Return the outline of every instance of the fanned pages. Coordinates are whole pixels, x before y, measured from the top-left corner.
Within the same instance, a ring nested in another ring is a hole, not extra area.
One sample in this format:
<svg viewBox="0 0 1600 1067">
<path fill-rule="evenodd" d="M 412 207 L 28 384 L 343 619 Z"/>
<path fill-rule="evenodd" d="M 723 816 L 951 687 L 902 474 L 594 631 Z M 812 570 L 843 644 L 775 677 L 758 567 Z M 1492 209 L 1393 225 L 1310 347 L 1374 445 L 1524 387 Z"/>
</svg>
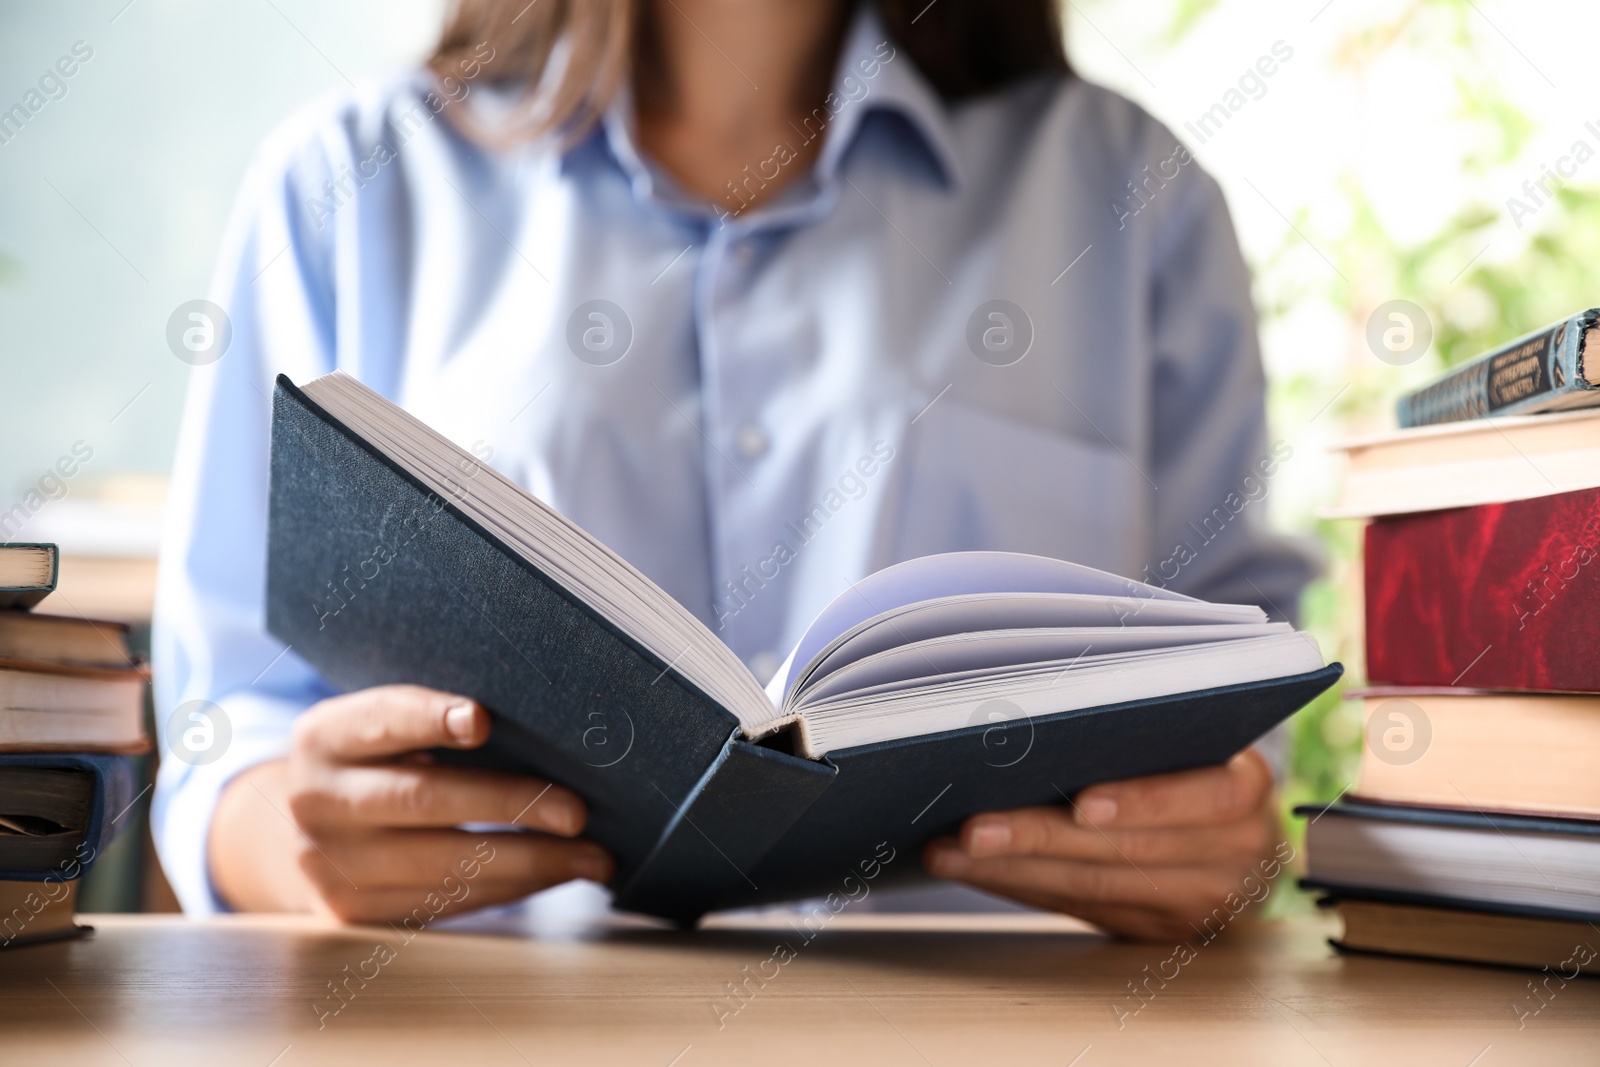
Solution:
<svg viewBox="0 0 1600 1067">
<path fill-rule="evenodd" d="M 760 737 L 793 723 L 804 756 L 819 758 L 835 747 L 873 743 L 963 727 L 975 709 L 994 699 L 1012 702 L 1030 717 L 1196 689 L 1312 672 L 1324 664 L 1313 639 L 1266 618 L 1257 606 L 1212 604 L 1069 562 L 1015 553 L 963 552 L 913 559 L 870 575 L 837 597 L 809 627 L 766 696 L 749 670 L 703 623 L 634 567 L 564 517 L 346 374 L 335 373 L 308 384 L 306 394 L 597 612 L 735 715 L 748 736 Z"/>
</svg>

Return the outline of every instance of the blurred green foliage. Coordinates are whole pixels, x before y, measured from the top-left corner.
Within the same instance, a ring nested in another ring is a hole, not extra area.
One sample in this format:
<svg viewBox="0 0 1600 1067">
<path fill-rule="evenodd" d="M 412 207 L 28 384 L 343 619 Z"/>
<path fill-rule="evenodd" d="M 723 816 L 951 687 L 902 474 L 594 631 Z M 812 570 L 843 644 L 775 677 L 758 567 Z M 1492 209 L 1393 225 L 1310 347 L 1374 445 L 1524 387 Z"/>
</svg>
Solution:
<svg viewBox="0 0 1600 1067">
<path fill-rule="evenodd" d="M 1500 46 L 1495 29 L 1469 0 L 1411 0 L 1382 12 L 1341 39 L 1323 76 L 1348 81 L 1354 94 L 1371 66 L 1399 49 L 1430 78 L 1448 79 L 1456 95 L 1451 133 L 1459 158 L 1427 161 L 1427 167 L 1455 167 L 1472 192 L 1435 232 L 1418 239 L 1400 240 L 1391 233 L 1352 160 L 1338 183 L 1340 204 L 1301 205 L 1277 250 L 1255 266 L 1264 326 L 1315 303 L 1338 311 L 1349 338 L 1343 362 L 1273 375 L 1269 405 L 1276 425 L 1300 424 L 1317 412 L 1343 435 L 1390 428 L 1396 396 L 1464 360 L 1583 308 L 1600 305 L 1600 259 L 1588 253 L 1600 245 L 1600 196 L 1593 187 L 1564 186 L 1518 224 L 1506 202 L 1526 179 L 1537 180 L 1543 161 L 1528 150 L 1541 125 L 1507 95 L 1494 65 L 1484 62 L 1484 49 Z M 1302 601 L 1302 625 L 1349 668 L 1344 684 L 1307 707 L 1293 719 L 1289 775 L 1282 796 L 1286 826 L 1298 850 L 1303 842 L 1304 821 L 1288 817 L 1293 805 L 1333 801 L 1356 781 L 1362 741 L 1360 703 L 1342 699 L 1342 691 L 1364 682 L 1359 523 L 1317 520 L 1314 529 L 1328 556 L 1328 570 Z M 1433 329 L 1433 349 L 1418 363 L 1403 370 L 1378 361 L 1363 342 L 1368 317 L 1377 305 L 1394 297 L 1414 301 L 1428 313 Z M 1180 48 L 1186 33 L 1218 7 L 1218 0 L 1172 0 L 1165 43 Z M 1330 281 L 1305 283 L 1286 265 L 1310 244 L 1337 268 Z M 1265 911 L 1281 915 L 1311 907 L 1304 893 L 1278 892 Z M 1394 147 L 1397 165 L 1412 165 L 1404 146 Z M 1596 140 L 1588 131 L 1574 129 L 1570 139 Z"/>
</svg>

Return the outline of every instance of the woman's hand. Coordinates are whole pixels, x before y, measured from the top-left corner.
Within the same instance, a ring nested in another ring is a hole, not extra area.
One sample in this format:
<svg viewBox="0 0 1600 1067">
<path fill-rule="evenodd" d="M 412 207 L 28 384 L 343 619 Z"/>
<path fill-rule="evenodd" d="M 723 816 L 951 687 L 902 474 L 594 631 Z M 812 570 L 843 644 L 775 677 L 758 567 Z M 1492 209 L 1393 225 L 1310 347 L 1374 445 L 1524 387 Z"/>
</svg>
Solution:
<svg viewBox="0 0 1600 1067">
<path fill-rule="evenodd" d="M 1289 857 L 1275 809 L 1270 771 L 1260 754 L 1250 748 L 1222 766 L 1101 784 L 1083 789 L 1072 804 L 977 815 L 965 822 L 958 837 L 930 841 L 924 859 L 929 871 L 1033 906 L 1070 913 L 1123 936 L 1138 938 L 1188 938 L 1220 907 L 1229 918 L 1242 899 L 1261 900 L 1266 882 Z M 1235 909 L 1225 906 L 1233 893 Z"/>
<path fill-rule="evenodd" d="M 422 750 L 438 747 L 469 749 L 482 745 L 490 733 L 487 711 L 466 698 L 413 686 L 382 686 L 325 700 L 307 710 L 295 723 L 291 754 L 241 774 L 223 792 L 212 824 L 209 851 L 212 880 L 225 901 L 242 910 L 314 910 L 348 922 L 403 919 L 429 899 L 448 902 L 452 913 L 512 900 L 577 877 L 606 882 L 613 873 L 613 862 L 598 845 L 573 839 L 586 823 L 586 807 L 571 791 L 534 778 L 432 764 Z M 456 828 L 474 822 L 514 824 L 544 833 L 469 832 Z"/>
</svg>

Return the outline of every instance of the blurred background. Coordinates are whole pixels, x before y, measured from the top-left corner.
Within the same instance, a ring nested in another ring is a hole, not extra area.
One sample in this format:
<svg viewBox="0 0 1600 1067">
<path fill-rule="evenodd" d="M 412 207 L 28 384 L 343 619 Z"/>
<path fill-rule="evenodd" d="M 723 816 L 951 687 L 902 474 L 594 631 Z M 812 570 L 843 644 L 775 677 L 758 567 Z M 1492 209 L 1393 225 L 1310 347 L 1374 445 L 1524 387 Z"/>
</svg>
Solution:
<svg viewBox="0 0 1600 1067">
<path fill-rule="evenodd" d="M 1600 300 L 1600 268 L 1587 257 L 1600 238 L 1600 99 L 1588 85 L 1600 8 L 1573 0 L 1527 5 L 1498 0 L 1071 0 L 1064 5 L 1069 53 L 1081 75 L 1120 90 L 1164 121 L 1223 186 L 1253 272 L 1271 388 L 1273 435 L 1293 448 L 1287 476 L 1273 479 L 1270 507 L 1277 527 L 1316 535 L 1328 549 L 1329 570 L 1303 603 L 1303 621 L 1360 682 L 1358 526 L 1317 519 L 1339 476 L 1328 442 L 1393 425 L 1393 398 L 1452 364 Z M 64 557 L 56 610 L 129 620 L 146 646 L 156 541 L 188 366 L 166 346 L 167 319 L 179 304 L 204 295 L 226 215 L 254 145 L 291 111 L 327 89 L 417 63 L 438 31 L 443 0 L 239 0 L 98 0 L 71 5 L 20 1 L 0 6 L 0 313 L 0 515 L 27 501 L 55 461 L 82 441 L 94 454 L 73 479 L 43 484 L 42 505 L 0 529 L 0 540 L 59 541 Z M 1297 716 L 1285 805 L 1334 798 L 1353 780 L 1361 733 L 1359 708 L 1331 693 Z M 79 905 L 85 912 L 172 906 L 140 834 L 126 834 L 90 876 Z M 1432 342 L 1423 358 L 1401 367 L 1377 359 L 1366 340 L 1374 308 L 1398 298 L 1421 307 Z M 1279 911 L 1310 906 L 1285 884 L 1270 905 Z"/>
</svg>

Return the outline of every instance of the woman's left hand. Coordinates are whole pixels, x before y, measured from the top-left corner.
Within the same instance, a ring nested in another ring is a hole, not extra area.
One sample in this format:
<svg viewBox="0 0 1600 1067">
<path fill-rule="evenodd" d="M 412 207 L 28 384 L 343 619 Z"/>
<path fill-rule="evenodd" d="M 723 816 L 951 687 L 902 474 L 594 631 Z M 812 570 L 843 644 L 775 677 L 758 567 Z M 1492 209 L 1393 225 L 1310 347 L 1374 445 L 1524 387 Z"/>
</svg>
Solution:
<svg viewBox="0 0 1600 1067">
<path fill-rule="evenodd" d="M 1260 901 L 1267 891 L 1266 884 L 1293 855 L 1277 817 L 1270 770 L 1259 753 L 1249 748 L 1222 766 L 1100 784 L 1081 790 L 1071 806 L 1055 805 L 976 815 L 963 824 L 958 837 L 930 841 L 923 858 L 929 872 L 1031 905 L 1076 915 L 1124 937 L 1189 939 L 1218 908 L 1227 919 L 1242 908 L 1239 901 Z"/>
</svg>

